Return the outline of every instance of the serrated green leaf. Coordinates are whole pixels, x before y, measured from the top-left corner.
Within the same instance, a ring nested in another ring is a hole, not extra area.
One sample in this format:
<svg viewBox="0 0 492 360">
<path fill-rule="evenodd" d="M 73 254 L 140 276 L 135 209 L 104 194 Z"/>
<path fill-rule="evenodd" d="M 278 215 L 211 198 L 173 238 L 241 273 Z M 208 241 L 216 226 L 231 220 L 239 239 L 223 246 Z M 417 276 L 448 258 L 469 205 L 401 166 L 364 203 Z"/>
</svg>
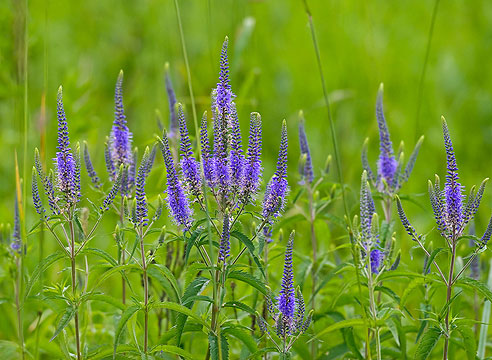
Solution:
<svg viewBox="0 0 492 360">
<path fill-rule="evenodd" d="M 257 344 L 253 337 L 252 337 L 250 333 L 248 333 L 239 327 L 235 326 L 227 326 L 229 327 L 224 327 L 222 330 L 222 334 L 226 335 L 230 335 L 236 338 L 242 342 L 248 349 L 251 353 L 255 353 L 258 349 L 257 348 Z"/>
<path fill-rule="evenodd" d="M 92 293 L 88 294 L 85 295 L 88 295 L 84 297 L 83 300 L 86 301 L 90 300 L 95 301 L 104 302 L 113 306 L 121 310 L 124 310 L 125 308 L 121 301 L 111 296 L 101 293 Z"/>
<path fill-rule="evenodd" d="M 477 351 L 477 349 L 474 332 L 473 332 L 472 328 L 464 324 L 460 324 L 457 328 L 458 331 L 461 335 L 463 339 L 463 343 L 467 356 L 468 360 L 475 360 Z"/>
<path fill-rule="evenodd" d="M 115 333 L 115 336 L 113 352 L 113 358 L 115 357 L 118 345 L 119 342 L 123 332 L 127 323 L 133 315 L 141 309 L 140 305 L 133 305 L 128 307 L 127 307 L 122 314 L 119 322 L 118 323 Z"/>
<path fill-rule="evenodd" d="M 238 281 L 244 282 L 252 286 L 265 295 L 267 295 L 267 290 L 264 284 L 258 279 L 252 275 L 248 273 L 241 271 L 232 271 L 228 274 L 228 278 L 231 279 L 240 280 Z"/>
<path fill-rule="evenodd" d="M 181 302 L 180 291 L 176 279 L 170 270 L 166 266 L 159 264 L 149 264 L 147 271 L 148 275 L 158 281 L 165 290 L 167 295 L 175 302 L 179 303 Z"/>
<path fill-rule="evenodd" d="M 65 253 L 61 251 L 58 251 L 53 254 L 47 257 L 40 262 L 33 272 L 29 280 L 26 285 L 24 298 L 26 299 L 35 283 L 43 272 L 45 272 L 47 268 L 57 261 L 65 257 Z"/>
<path fill-rule="evenodd" d="M 490 301 L 492 302 L 492 291 L 488 288 L 486 284 L 482 282 L 468 277 L 465 277 L 460 279 L 454 284 L 457 286 L 465 287 L 470 289 L 475 290 Z"/>
<path fill-rule="evenodd" d="M 107 261 L 110 265 L 114 266 L 118 265 L 118 262 L 108 253 L 100 249 L 96 248 L 84 248 L 81 252 L 81 254 L 90 254 L 95 255 L 102 258 Z"/>
<path fill-rule="evenodd" d="M 151 310 L 152 309 L 157 308 L 162 308 L 172 310 L 183 314 L 188 316 L 192 318 L 202 325 L 208 329 L 210 329 L 210 325 L 206 322 L 198 315 L 193 312 L 188 308 L 182 305 L 170 302 L 157 302 L 150 305 Z"/>
<path fill-rule="evenodd" d="M 152 347 L 151 353 L 162 352 L 166 353 L 180 356 L 186 359 L 193 359 L 193 355 L 190 353 L 176 346 L 170 345 L 159 345 L 153 348 Z"/>
<path fill-rule="evenodd" d="M 210 355 L 210 359 L 213 360 L 218 360 L 220 359 L 219 354 L 219 348 L 218 339 L 216 335 L 211 332 L 210 332 L 208 337 L 209 339 Z M 227 339 L 222 333 L 221 336 L 221 340 L 220 345 L 221 351 L 220 351 L 222 356 L 221 357 L 222 360 L 228 360 L 229 356 L 229 347 Z"/>
<path fill-rule="evenodd" d="M 184 260 L 185 266 L 188 262 L 188 259 L 192 248 L 196 241 L 202 233 L 204 231 L 198 229 L 194 231 L 187 240 L 186 242 L 185 249 L 185 256 Z"/>
<path fill-rule="evenodd" d="M 423 273 L 426 274 L 428 273 L 434 260 L 439 253 L 444 250 L 447 250 L 444 248 L 437 248 L 433 250 L 429 258 L 428 259 L 425 267 Z"/>
<path fill-rule="evenodd" d="M 191 298 L 202 292 L 204 287 L 208 284 L 209 281 L 210 280 L 202 277 L 198 277 L 192 281 L 190 285 L 186 288 L 182 298 L 182 302 L 184 306 L 185 306 L 189 309 L 191 309 L 193 305 L 193 301 L 190 301 Z M 176 336 L 178 346 L 181 342 L 181 338 L 186 321 L 188 317 L 186 314 L 180 313 L 176 320 L 177 335 Z"/>
<path fill-rule="evenodd" d="M 59 322 L 57 326 L 54 334 L 50 340 L 50 341 L 54 340 L 63 329 L 68 325 L 75 315 L 76 313 L 76 308 L 72 305 L 68 305 Z"/>
<path fill-rule="evenodd" d="M 343 328 L 342 331 L 344 341 L 348 348 L 356 358 L 362 360 L 363 358 L 357 346 L 353 332 L 353 328 L 351 327 L 347 327 L 349 328 Z"/>
<path fill-rule="evenodd" d="M 400 299 L 400 306 L 402 309 L 405 305 L 409 297 L 414 293 L 415 289 L 424 283 L 425 279 L 423 278 L 415 278 L 406 286 L 404 291 Z"/>
<path fill-rule="evenodd" d="M 251 240 L 244 234 L 236 230 L 237 231 L 233 231 L 230 235 L 234 237 L 240 241 L 245 245 L 253 259 L 258 268 L 261 272 L 264 278 L 266 278 L 266 274 L 265 273 L 262 265 L 258 257 L 255 253 L 255 247 Z"/>
<path fill-rule="evenodd" d="M 424 334 L 421 340 L 418 345 L 415 356 L 415 360 L 426 360 L 430 355 L 440 338 L 442 334 L 441 330 L 435 326 L 428 329 Z"/>
<path fill-rule="evenodd" d="M 256 315 L 256 313 L 254 309 L 253 309 L 249 306 L 239 301 L 231 301 L 223 304 L 223 308 L 224 307 L 236 308 L 246 312 L 252 315 Z"/>
<path fill-rule="evenodd" d="M 336 330 L 348 327 L 365 326 L 365 323 L 363 319 L 348 319 L 346 320 L 340 321 L 325 328 L 321 331 L 316 334 L 317 339 L 325 334 L 326 334 Z"/>
</svg>

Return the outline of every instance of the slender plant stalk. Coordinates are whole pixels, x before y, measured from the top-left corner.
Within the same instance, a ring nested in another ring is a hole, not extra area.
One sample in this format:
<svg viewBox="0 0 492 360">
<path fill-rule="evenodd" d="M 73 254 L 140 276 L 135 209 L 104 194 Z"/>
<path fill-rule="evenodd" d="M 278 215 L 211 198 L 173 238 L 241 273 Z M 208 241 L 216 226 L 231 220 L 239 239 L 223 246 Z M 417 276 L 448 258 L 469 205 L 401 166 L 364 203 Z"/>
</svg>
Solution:
<svg viewBox="0 0 492 360">
<path fill-rule="evenodd" d="M 76 295 L 76 264 L 75 241 L 75 237 L 73 219 L 70 219 L 69 222 L 71 249 L 71 272 L 72 290 L 72 294 L 75 301 Z M 80 345 L 79 320 L 78 311 L 78 307 L 75 311 L 74 322 L 75 320 L 75 328 L 76 346 L 76 350 L 77 360 L 81 360 Z"/>
<path fill-rule="evenodd" d="M 311 269 L 312 285 L 311 307 L 314 311 L 315 307 L 316 283 L 317 267 L 317 240 L 314 225 L 315 219 L 315 215 L 313 194 L 313 190 L 309 181 L 306 181 L 306 188 L 308 196 L 309 206 L 309 215 L 310 229 L 311 243 L 313 254 L 313 264 Z M 316 358 L 317 345 L 314 338 L 311 344 L 311 357 Z"/>
<path fill-rule="evenodd" d="M 447 293 L 446 300 L 447 308 L 445 320 L 445 324 L 446 332 L 444 348 L 443 353 L 443 360 L 447 360 L 448 356 L 449 336 L 450 338 L 449 329 L 449 321 L 450 305 L 449 303 L 452 295 L 453 277 L 454 266 L 456 254 L 456 242 L 453 236 L 452 243 L 452 251 L 450 263 L 449 274 L 447 285 Z"/>
<path fill-rule="evenodd" d="M 15 300 L 17 317 L 18 329 L 19 345 L 21 349 L 22 359 L 26 358 L 25 357 L 24 339 L 23 332 L 22 309 L 20 298 L 21 287 L 22 279 L 21 280 L 22 274 L 22 257 L 18 257 L 16 260 L 17 274 L 15 285 Z"/>
<path fill-rule="evenodd" d="M 148 346 L 148 307 L 149 291 L 148 286 L 147 265 L 145 255 L 144 243 L 143 236 L 143 230 L 141 226 L 140 231 L 140 244 L 141 256 L 143 276 L 144 304 L 144 354 L 147 354 Z"/>
<path fill-rule="evenodd" d="M 415 136 L 417 140 L 421 133 L 419 121 L 420 119 L 420 112 L 422 103 L 423 95 L 423 86 L 427 68 L 433 34 L 438 8 L 439 2 L 441 0 L 435 0 L 429 31 L 427 39 L 426 51 L 425 53 L 424 62 L 421 73 L 419 83 L 417 104 L 416 117 L 416 123 L 415 130 L 416 128 Z"/>
<path fill-rule="evenodd" d="M 377 359 L 382 360 L 381 353 L 380 332 L 377 324 L 378 318 L 375 297 L 374 295 L 375 287 L 373 276 L 371 268 L 370 257 L 368 254 L 366 257 L 366 265 L 367 269 L 366 270 L 368 274 L 368 288 L 369 296 L 370 310 L 374 324 L 374 333 L 376 345 L 376 349 Z"/>
<path fill-rule="evenodd" d="M 126 286 L 124 270 L 122 272 L 122 304 L 125 305 L 126 303 Z M 123 228 L 124 218 L 124 198 L 125 197 L 121 196 L 120 213 L 120 224 Z M 124 246 L 123 239 L 118 239 L 121 246 L 120 248 L 121 254 L 121 265 L 125 265 L 125 250 Z"/>
</svg>

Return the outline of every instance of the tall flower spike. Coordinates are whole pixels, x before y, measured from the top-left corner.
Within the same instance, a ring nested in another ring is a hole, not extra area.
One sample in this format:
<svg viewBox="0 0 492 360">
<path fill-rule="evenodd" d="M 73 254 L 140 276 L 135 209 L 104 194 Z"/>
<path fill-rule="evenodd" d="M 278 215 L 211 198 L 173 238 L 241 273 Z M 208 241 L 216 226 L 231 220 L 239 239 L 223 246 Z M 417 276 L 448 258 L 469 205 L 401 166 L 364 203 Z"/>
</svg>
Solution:
<svg viewBox="0 0 492 360">
<path fill-rule="evenodd" d="M 294 319 L 295 305 L 295 294 L 293 274 L 293 261 L 292 257 L 293 253 L 293 244 L 294 240 L 295 232 L 293 231 L 290 236 L 286 248 L 284 262 L 284 266 L 281 289 L 279 299 L 278 308 L 283 318 L 287 321 L 289 330 L 292 329 Z"/>
<path fill-rule="evenodd" d="M 488 224 L 487 228 L 480 241 L 480 247 L 486 246 L 489 240 L 492 235 L 492 217 L 491 217 Z"/>
<path fill-rule="evenodd" d="M 219 252 L 218 257 L 218 262 L 221 263 L 221 262 L 226 263 L 227 258 L 230 256 L 230 223 L 229 216 L 226 214 L 224 217 L 222 234 L 221 236 Z"/>
<path fill-rule="evenodd" d="M 413 238 L 411 239 L 415 239 L 416 235 L 415 229 L 414 228 L 410 223 L 403 209 L 400 198 L 396 196 L 397 207 L 397 211 L 403 226 L 408 234 Z"/>
<path fill-rule="evenodd" d="M 245 164 L 243 184 L 240 197 L 243 204 L 247 204 L 255 197 L 261 181 L 262 165 L 261 159 L 262 141 L 262 128 L 260 113 L 252 112 L 250 118 L 249 141 Z"/>
<path fill-rule="evenodd" d="M 130 165 L 134 162 L 132 151 L 132 135 L 127 126 L 126 117 L 124 113 L 122 83 L 123 85 L 123 71 L 121 70 L 118 77 L 115 88 L 115 110 L 114 114 L 115 116 L 109 140 L 109 151 L 112 164 L 114 171 L 110 174 L 114 182 L 117 176 L 117 169 L 119 169 L 120 165 Z M 134 178 L 130 178 L 129 183 L 133 184 Z"/>
<path fill-rule="evenodd" d="M 149 148 L 147 147 L 145 151 L 138 170 L 136 180 L 135 187 L 136 209 L 136 219 L 138 224 L 144 226 L 148 225 L 148 217 L 147 219 L 148 211 L 147 202 L 146 198 L 145 187 L 146 177 L 148 173 L 149 159 Z"/>
<path fill-rule="evenodd" d="M 190 208 L 189 203 L 177 174 L 172 157 L 166 131 L 162 139 L 159 139 L 159 142 L 164 160 L 167 173 L 167 203 L 170 211 L 177 225 L 182 226 L 186 231 L 191 226 L 192 222 L 192 217 L 191 219 L 192 212 Z"/>
<path fill-rule="evenodd" d="M 448 128 L 444 117 L 441 117 L 447 161 L 447 170 L 446 181 L 444 189 L 444 192 L 446 204 L 446 221 L 448 229 L 455 232 L 451 236 L 459 236 L 460 234 L 463 221 L 463 210 L 462 206 L 463 196 L 462 192 L 463 188 L 458 181 L 459 178 L 455 155 Z"/>
<path fill-rule="evenodd" d="M 101 183 L 99 178 L 94 168 L 91 160 L 87 142 L 85 140 L 84 143 L 84 160 L 87 172 L 93 184 L 96 188 L 100 188 L 101 187 Z"/>
<path fill-rule="evenodd" d="M 200 131 L 200 138 L 202 158 L 203 173 L 205 179 L 210 187 L 214 187 L 213 183 L 214 179 L 214 169 L 213 160 L 211 152 L 210 145 L 208 137 L 207 124 L 207 112 L 205 111 L 202 117 Z"/>
<path fill-rule="evenodd" d="M 169 105 L 170 119 L 170 126 L 168 134 L 169 138 L 173 138 L 177 137 L 178 129 L 179 125 L 177 120 L 176 107 L 177 102 L 176 97 L 172 83 L 169 70 L 169 65 L 170 64 L 166 63 L 165 68 L 165 83 L 168 100 Z"/>
<path fill-rule="evenodd" d="M 220 119 L 225 119 L 226 116 L 231 114 L 231 104 L 235 96 L 232 92 L 231 87 L 229 80 L 229 64 L 227 52 L 228 46 L 228 37 L 226 37 L 223 43 L 220 59 L 220 70 L 219 81 L 217 85 L 216 91 L 217 95 L 215 104 L 218 109 L 218 114 Z"/>
<path fill-rule="evenodd" d="M 301 154 L 306 156 L 304 165 L 302 171 L 301 175 L 302 177 L 301 184 L 308 183 L 312 183 L 314 179 L 314 176 L 311 156 L 304 125 L 305 122 L 303 113 L 301 110 L 299 113 L 299 123 L 298 127 L 299 135 L 299 141 Z"/>
<path fill-rule="evenodd" d="M 116 196 L 120 189 L 121 185 L 122 178 L 123 172 L 123 165 L 121 165 L 119 170 L 118 175 L 111 189 L 104 200 L 100 208 L 102 212 L 108 211 L 111 206 L 113 203 Z"/>
<path fill-rule="evenodd" d="M 44 218 L 45 209 L 44 208 L 42 202 L 40 198 L 38 186 L 36 169 L 34 166 L 32 169 L 32 194 L 33 202 L 36 212 L 42 217 L 40 218 Z"/>
<path fill-rule="evenodd" d="M 56 157 L 54 160 L 55 162 L 57 178 L 57 187 L 60 192 L 63 193 L 65 202 L 68 207 L 78 202 L 80 195 L 78 188 L 77 164 L 71 151 L 69 139 L 68 128 L 63 105 L 62 92 L 62 87 L 60 86 L 58 91 L 57 102 L 58 134 L 58 143 Z"/>
<path fill-rule="evenodd" d="M 202 194 L 201 183 L 200 168 L 199 163 L 195 160 L 187 127 L 184 113 L 182 105 L 179 103 L 177 107 L 180 137 L 180 153 L 181 159 L 180 164 L 187 188 L 190 193 L 197 198 L 200 199 Z"/>
<path fill-rule="evenodd" d="M 394 175 L 397 167 L 397 161 L 394 155 L 393 148 L 383 111 L 383 84 L 381 84 L 378 93 L 376 105 L 376 115 L 378 124 L 380 140 L 380 154 L 378 162 L 378 177 L 380 180 L 384 179 L 388 185 L 392 184 Z M 381 181 L 379 184 L 379 190 L 384 191 L 384 186 Z"/>
<path fill-rule="evenodd" d="M 373 214 L 375 213 L 375 206 L 369 186 L 367 178 L 367 173 L 364 169 L 361 180 L 360 199 L 360 216 L 361 228 L 362 234 L 365 240 L 371 239 L 371 231 Z"/>
<path fill-rule="evenodd" d="M 18 203 L 17 192 L 15 192 L 15 197 L 14 218 L 14 227 L 12 235 L 12 238 L 11 249 L 18 253 L 21 253 L 22 243 L 20 229 L 19 205 Z"/>
<path fill-rule="evenodd" d="M 285 198 L 288 192 L 287 173 L 287 149 L 288 145 L 287 134 L 287 127 L 284 119 L 282 126 L 281 139 L 276 171 L 274 175 L 267 186 L 265 193 L 263 204 L 263 216 L 265 219 L 271 217 L 269 216 L 277 217 L 283 209 L 285 204 Z"/>
</svg>

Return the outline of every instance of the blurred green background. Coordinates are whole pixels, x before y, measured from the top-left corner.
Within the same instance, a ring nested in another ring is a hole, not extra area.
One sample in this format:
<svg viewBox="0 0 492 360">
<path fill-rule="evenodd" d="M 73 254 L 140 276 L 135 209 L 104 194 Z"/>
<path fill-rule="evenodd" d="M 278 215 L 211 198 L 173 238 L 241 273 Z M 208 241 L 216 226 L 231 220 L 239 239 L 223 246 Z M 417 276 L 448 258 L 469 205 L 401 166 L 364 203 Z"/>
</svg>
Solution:
<svg viewBox="0 0 492 360">
<path fill-rule="evenodd" d="M 440 1 L 420 96 L 419 90 L 435 1 L 402 1 L 310 0 L 310 5 L 317 31 L 323 67 L 330 96 L 342 158 L 343 173 L 350 190 L 349 201 L 355 215 L 361 171 L 360 154 L 364 138 L 370 137 L 369 156 L 374 169 L 378 152 L 378 135 L 374 109 L 377 90 L 382 81 L 385 86 L 385 111 L 395 150 L 403 139 L 408 156 L 420 134 L 426 137 L 410 181 L 402 188 L 402 194 L 414 194 L 417 204 L 406 204 L 408 215 L 420 232 L 430 231 L 434 225 L 426 193 L 428 180 L 436 173 L 444 177 L 445 163 L 440 116 L 447 118 L 455 148 L 462 181 L 468 188 L 490 175 L 492 143 L 492 67 L 487 65 L 492 49 L 492 1 Z M 168 61 L 178 100 L 187 106 L 190 130 L 193 134 L 189 91 L 174 2 L 168 1 L 72 1 L 28 0 L 27 25 L 27 163 L 23 164 L 24 110 L 24 36 L 25 2 L 5 0 L 0 2 L 0 151 L 0 222 L 12 222 L 15 184 L 14 151 L 18 151 L 21 170 L 27 169 L 28 189 L 34 148 L 41 146 L 41 132 L 46 128 L 46 160 L 54 157 L 56 136 L 55 100 L 58 86 L 63 84 L 65 105 L 72 142 L 88 140 L 95 166 L 104 179 L 103 143 L 113 120 L 113 95 L 116 78 L 120 69 L 125 71 L 124 100 L 129 126 L 140 149 L 151 143 L 157 128 L 155 110 L 160 110 L 166 123 L 169 114 L 164 84 L 164 64 Z M 273 173 L 282 119 L 287 119 L 290 139 L 289 160 L 291 183 L 298 181 L 297 164 L 299 153 L 297 137 L 297 112 L 303 108 L 315 169 L 319 175 L 328 154 L 333 153 L 329 130 L 308 22 L 301 0 L 180 0 L 180 6 L 193 86 L 199 115 L 211 105 L 209 95 L 217 80 L 220 49 L 226 34 L 230 40 L 231 79 L 245 135 L 250 111 L 260 111 L 263 121 L 265 178 Z M 477 216 L 477 232 L 481 234 L 489 218 L 492 196 L 489 188 Z M 411 263 L 409 238 L 404 235 L 402 262 L 418 270 L 422 262 Z M 149 191 L 155 196 L 164 189 L 162 167 L 153 175 L 158 186 Z M 302 240 L 302 231 L 297 252 L 309 254 L 309 239 Z M 321 248 L 331 247 L 331 238 L 320 237 Z M 27 213 L 28 228 L 36 219 L 32 210 Z M 331 211 L 340 218 L 343 212 L 339 203 Z M 345 230 L 329 223 L 330 228 L 342 235 Z M 46 96 L 46 116 L 44 126 L 42 103 Z M 337 181 L 333 170 L 329 180 Z M 113 226 L 107 223 L 107 233 Z"/>
<path fill-rule="evenodd" d="M 402 191 L 410 193 L 426 192 L 426 180 L 436 173 L 443 174 L 444 158 L 439 118 L 442 114 L 447 118 L 454 141 L 463 183 L 469 185 L 489 176 L 489 154 L 492 149 L 492 69 L 485 65 L 492 49 L 492 3 L 483 1 L 443 2 L 439 5 L 423 88 L 420 114 L 417 121 L 419 82 L 423 67 L 434 1 L 321 1 L 309 1 L 319 39 L 321 55 L 328 89 L 332 95 L 334 116 L 341 149 L 344 175 L 351 188 L 357 189 L 361 170 L 359 151 L 365 137 L 371 137 L 369 156 L 375 162 L 377 155 L 377 129 L 374 111 L 376 93 L 380 82 L 385 83 L 385 110 L 395 149 L 401 139 L 405 141 L 408 155 L 421 133 L 427 136 L 411 180 Z M 159 109 L 167 120 L 168 112 L 163 78 L 165 62 L 169 62 L 178 99 L 187 105 L 191 121 L 188 87 L 175 10 L 173 1 L 89 1 L 79 2 L 33 0 L 28 2 L 28 171 L 30 167 L 33 149 L 40 146 L 39 123 L 42 95 L 46 94 L 47 159 L 53 157 L 56 123 L 54 110 L 57 87 L 62 83 L 72 141 L 87 140 L 91 146 L 96 167 L 103 171 L 102 144 L 112 122 L 114 84 L 120 68 L 125 71 L 124 93 L 129 125 L 140 148 L 156 133 L 155 109 Z M 209 95 L 218 78 L 218 57 L 224 36 L 230 36 L 231 77 L 244 130 L 251 110 L 261 112 L 264 122 L 266 174 L 271 174 L 282 119 L 287 118 L 291 138 L 290 169 L 295 173 L 298 154 L 296 134 L 297 112 L 303 108 L 307 121 L 308 138 L 314 151 L 315 168 L 319 170 L 332 150 L 318 73 L 306 15 L 301 1 L 183 0 L 181 4 L 183 26 L 199 114 L 209 107 Z M 12 210 L 14 185 L 13 152 L 18 151 L 22 168 L 23 108 L 23 19 L 24 3 L 20 1 L 2 1 L 0 5 L 0 138 L 2 153 L 0 190 L 2 218 L 7 220 Z M 479 218 L 489 214 L 484 205 Z M 488 195 L 484 202 L 490 204 Z"/>
</svg>

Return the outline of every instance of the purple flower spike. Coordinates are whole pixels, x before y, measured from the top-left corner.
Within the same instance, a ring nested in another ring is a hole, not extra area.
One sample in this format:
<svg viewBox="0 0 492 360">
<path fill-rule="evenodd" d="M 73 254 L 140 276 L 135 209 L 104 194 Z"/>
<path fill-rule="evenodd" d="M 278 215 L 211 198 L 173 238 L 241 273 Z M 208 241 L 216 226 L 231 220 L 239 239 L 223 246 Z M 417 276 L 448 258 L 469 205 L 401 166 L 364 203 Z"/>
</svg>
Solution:
<svg viewBox="0 0 492 360">
<path fill-rule="evenodd" d="M 221 237 L 220 246 L 218 257 L 218 262 L 221 263 L 221 262 L 226 263 L 227 258 L 230 256 L 230 224 L 229 217 L 227 214 L 224 218 L 223 225 L 223 229 Z"/>
<path fill-rule="evenodd" d="M 287 173 L 287 149 L 288 145 L 287 134 L 287 127 L 284 119 L 282 126 L 281 139 L 276 171 L 274 175 L 267 186 L 265 193 L 263 204 L 263 215 L 265 219 L 271 217 L 269 216 L 277 217 L 283 209 L 285 204 L 285 198 L 288 192 Z"/>
<path fill-rule="evenodd" d="M 442 124 L 447 160 L 447 169 L 446 182 L 444 187 L 444 191 L 446 206 L 446 221 L 448 230 L 452 231 L 454 236 L 459 235 L 463 221 L 463 210 L 462 206 L 463 196 L 463 188 L 459 182 L 458 170 L 454 151 L 446 121 L 442 116 Z"/>
<path fill-rule="evenodd" d="M 36 169 L 37 168 L 33 167 L 32 172 L 32 194 L 33 202 L 36 212 L 42 217 L 40 218 L 44 218 L 45 210 L 43 206 L 42 202 L 40 198 L 37 179 L 37 174 Z"/>
<path fill-rule="evenodd" d="M 172 157 L 166 132 L 165 132 L 162 140 L 159 141 L 167 172 L 167 203 L 170 211 L 177 225 L 182 226 L 186 231 L 192 225 L 192 212 L 190 208 L 189 203 L 177 174 Z"/>
<path fill-rule="evenodd" d="M 168 134 L 169 138 L 174 138 L 177 136 L 178 130 L 179 125 L 177 119 L 176 109 L 175 107 L 177 102 L 176 97 L 170 76 L 169 71 L 169 64 L 166 64 L 165 79 L 165 83 L 168 100 L 169 105 L 170 117 L 170 126 Z"/>
<path fill-rule="evenodd" d="M 101 187 L 101 183 L 99 178 L 94 168 L 91 160 L 87 142 L 84 141 L 84 160 L 87 172 L 93 184 L 96 188 L 100 188 Z"/>
<path fill-rule="evenodd" d="M 195 160 L 187 127 L 182 105 L 178 103 L 178 115 L 179 129 L 181 141 L 180 142 L 180 151 L 181 161 L 180 163 L 185 182 L 190 193 L 194 196 L 200 199 L 202 194 L 201 183 L 200 168 L 199 163 Z"/>
<path fill-rule="evenodd" d="M 361 181 L 360 198 L 360 218 L 362 234 L 365 239 L 369 239 L 371 237 L 372 219 L 375 212 L 375 206 L 367 178 L 367 172 L 364 170 Z"/>
<path fill-rule="evenodd" d="M 201 146 L 203 167 L 204 177 L 207 182 L 208 186 L 212 188 L 214 187 L 213 183 L 214 179 L 214 169 L 213 160 L 211 152 L 210 145 L 208 137 L 207 124 L 207 114 L 208 113 L 204 112 L 201 122 L 200 133 L 200 140 Z"/>
<path fill-rule="evenodd" d="M 246 204 L 255 198 L 258 189 L 261 181 L 262 165 L 261 159 L 262 143 L 261 121 L 261 117 L 259 113 L 253 112 L 250 118 L 249 141 L 245 163 L 242 189 L 240 198 L 243 204 Z"/>
<path fill-rule="evenodd" d="M 301 184 L 308 183 L 312 183 L 314 179 L 313 169 L 309 146 L 305 130 L 303 112 L 301 111 L 299 115 L 300 119 L 299 124 L 299 139 L 301 154 L 306 156 L 304 167 L 303 167 L 301 176 L 302 176 Z"/>
<path fill-rule="evenodd" d="M 376 109 L 376 115 L 378 124 L 380 139 L 380 156 L 377 164 L 378 172 L 378 176 L 381 181 L 383 178 L 390 187 L 393 182 L 393 178 L 397 169 L 398 163 L 393 152 L 393 148 L 383 111 L 383 85 L 381 83 L 377 98 Z M 384 184 L 379 181 L 379 190 L 384 191 Z"/>
<path fill-rule="evenodd" d="M 18 203 L 17 192 L 15 192 L 15 197 L 14 218 L 14 227 L 12 235 L 12 239 L 11 248 L 14 252 L 21 253 L 22 243 L 20 229 L 20 225 L 19 208 Z"/>
<path fill-rule="evenodd" d="M 111 171 L 110 175 L 113 181 L 115 181 L 117 176 L 117 170 L 122 164 L 128 166 L 134 162 L 132 151 L 132 135 L 127 126 L 126 117 L 124 113 L 123 98 L 122 88 L 123 80 L 123 71 L 120 71 L 115 88 L 115 116 L 108 144 L 109 148 L 109 154 L 111 165 L 108 165 L 108 169 Z M 129 178 L 129 183 L 133 186 L 134 179 L 133 177 Z"/>
<path fill-rule="evenodd" d="M 145 151 L 139 168 L 137 172 L 135 187 L 136 209 L 136 216 L 137 224 L 144 226 L 148 225 L 148 209 L 146 196 L 145 189 L 146 178 L 148 173 L 150 149 L 147 147 Z M 115 184 L 118 180 L 118 177 L 115 181 Z"/>
<path fill-rule="evenodd" d="M 217 83 L 216 94 L 216 98 L 215 105 L 218 109 L 218 114 L 220 119 L 225 119 L 227 115 L 231 115 L 231 104 L 235 96 L 232 92 L 230 83 L 229 82 L 229 64 L 227 52 L 228 46 L 228 37 L 226 37 L 223 44 L 221 53 L 220 62 L 220 69 L 219 82 Z"/>
<path fill-rule="evenodd" d="M 379 273 L 379 269 L 380 269 L 384 259 L 384 253 L 379 249 L 373 249 L 370 254 L 371 272 L 375 274 Z"/>
<path fill-rule="evenodd" d="M 293 274 L 293 261 L 292 257 L 293 253 L 293 245 L 295 232 L 293 231 L 290 236 L 287 245 L 285 255 L 284 264 L 284 268 L 282 280 L 281 290 L 279 295 L 278 310 L 282 315 L 282 319 L 287 322 L 287 327 L 288 331 L 291 329 L 293 324 L 295 311 L 295 294 Z"/>
<path fill-rule="evenodd" d="M 55 161 L 57 180 L 57 188 L 62 193 L 67 206 L 70 206 L 78 202 L 80 195 L 79 187 L 80 185 L 79 179 L 77 173 L 77 164 L 71 151 L 69 137 L 67 121 L 66 120 L 62 97 L 62 87 L 60 86 L 58 91 L 57 102 L 58 134 L 58 143 Z"/>
</svg>

